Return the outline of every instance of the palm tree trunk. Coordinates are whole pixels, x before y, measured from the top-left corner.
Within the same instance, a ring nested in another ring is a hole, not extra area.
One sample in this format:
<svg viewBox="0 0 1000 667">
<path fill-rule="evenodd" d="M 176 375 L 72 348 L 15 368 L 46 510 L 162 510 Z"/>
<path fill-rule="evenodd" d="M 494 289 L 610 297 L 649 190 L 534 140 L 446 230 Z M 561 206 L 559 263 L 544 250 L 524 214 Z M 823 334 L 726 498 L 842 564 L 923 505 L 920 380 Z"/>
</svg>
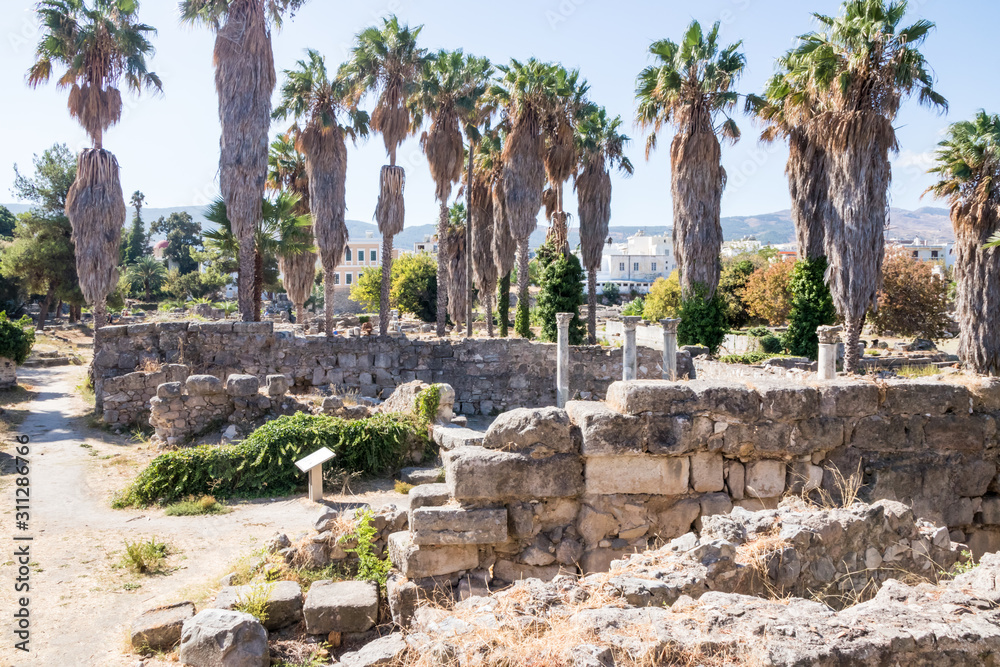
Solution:
<svg viewBox="0 0 1000 667">
<path fill-rule="evenodd" d="M 509 333 L 508 331 L 510 286 L 511 278 L 510 271 L 502 277 L 500 283 L 498 309 L 500 332 L 500 337 L 507 338 Z"/>
<path fill-rule="evenodd" d="M 956 314 L 960 327 L 958 356 L 963 363 L 976 373 L 995 376 L 1000 375 L 1000 311 L 995 305 L 1000 295 L 1000 248 L 986 249 L 982 247 L 993 233 L 1000 228 L 1000 223 L 988 219 L 979 221 L 961 220 L 955 223 L 957 233 L 955 274 L 956 288 Z"/>
<path fill-rule="evenodd" d="M 848 374 L 857 374 L 860 367 L 859 345 L 861 333 L 865 319 L 859 318 L 849 320 L 845 323 L 847 331 L 847 339 L 845 343 L 845 350 L 844 371 Z"/>
<path fill-rule="evenodd" d="M 588 271 L 588 338 L 590 346 L 597 344 L 596 329 L 596 310 L 597 300 L 596 289 L 597 285 L 596 274 L 596 269 L 592 268 Z"/>
<path fill-rule="evenodd" d="M 390 302 L 391 280 L 391 273 L 393 240 L 392 236 L 388 234 L 383 234 L 382 253 L 382 274 L 379 307 L 380 307 L 379 330 L 381 336 L 386 336 L 388 333 L 391 306 Z M 442 291 L 439 283 L 438 298 L 440 299 Z M 439 256 L 440 254 L 440 239 L 439 241 Z"/>
<path fill-rule="evenodd" d="M 103 327 L 107 324 L 106 301 L 101 300 L 93 304 L 94 327 L 95 331 Z"/>
<path fill-rule="evenodd" d="M 527 338 L 530 332 L 529 313 L 529 238 L 526 237 L 518 241 L 518 292 L 517 315 L 515 319 L 515 330 L 518 335 Z"/>
<path fill-rule="evenodd" d="M 448 257 L 446 246 L 449 221 L 447 204 L 443 201 L 440 205 L 438 229 L 437 273 L 439 286 L 445 282 L 442 277 L 446 275 Z M 437 325 L 436 332 L 438 337 L 443 337 L 445 333 L 447 314 L 448 296 L 447 289 L 443 290 L 439 289 L 437 300 Z"/>
<path fill-rule="evenodd" d="M 40 306 L 39 317 L 36 326 L 36 330 L 41 331 L 44 329 L 45 320 L 47 319 L 48 314 L 54 294 L 54 288 L 50 288 Z"/>
<path fill-rule="evenodd" d="M 254 307 L 255 257 L 254 241 L 253 236 L 239 240 L 238 259 L 238 306 L 242 321 L 248 322 L 255 321 L 254 316 L 255 311 Z"/>
<path fill-rule="evenodd" d="M 467 294 L 466 311 L 466 337 L 471 339 L 473 331 L 473 267 L 472 256 L 473 250 L 472 233 L 472 210 L 471 201 L 469 201 L 466 210 L 466 290 Z M 467 182 L 471 189 L 474 161 L 475 146 L 470 140 L 467 174 Z M 467 195 L 467 200 L 471 199 Z"/>
<path fill-rule="evenodd" d="M 487 328 L 487 334 L 489 338 L 494 338 L 494 329 L 493 310 L 492 303 L 493 299 L 492 295 L 484 295 L 483 299 L 485 311 Z"/>
<path fill-rule="evenodd" d="M 145 294 L 147 302 L 152 302 L 151 285 L 150 281 L 148 278 L 144 280 Z"/>
<path fill-rule="evenodd" d="M 254 317 L 253 321 L 257 322 L 261 321 L 261 315 L 264 275 L 263 277 L 264 265 L 263 257 L 259 249 L 255 249 L 254 254 L 254 274 L 253 295 Z"/>
<path fill-rule="evenodd" d="M 300 325 L 304 325 L 304 303 L 300 302 L 301 303 L 295 303 L 296 323 Z"/>
<path fill-rule="evenodd" d="M 333 282 L 333 271 L 324 271 L 324 318 L 325 332 L 327 336 L 332 336 L 334 329 L 334 312 L 335 286 Z"/>
</svg>

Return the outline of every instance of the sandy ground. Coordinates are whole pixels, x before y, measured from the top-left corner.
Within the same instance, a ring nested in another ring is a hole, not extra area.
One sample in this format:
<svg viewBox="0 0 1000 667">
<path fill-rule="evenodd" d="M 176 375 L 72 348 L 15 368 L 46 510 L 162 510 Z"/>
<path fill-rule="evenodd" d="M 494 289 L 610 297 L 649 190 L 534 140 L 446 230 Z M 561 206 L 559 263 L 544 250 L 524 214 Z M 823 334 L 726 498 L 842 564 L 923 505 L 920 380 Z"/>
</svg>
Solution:
<svg viewBox="0 0 1000 667">
<path fill-rule="evenodd" d="M 161 509 L 114 510 L 109 506 L 112 493 L 123 487 L 156 452 L 150 446 L 88 427 L 89 408 L 76 388 L 84 380 L 85 367 L 22 370 L 21 377 L 39 393 L 28 405 L 30 413 L 16 431 L 30 437 L 31 518 L 29 532 L 15 531 L 12 442 L 5 442 L 0 453 L 0 535 L 4 546 L 0 561 L 0 667 L 134 666 L 139 658 L 126 654 L 128 624 L 145 609 L 186 599 L 203 602 L 239 558 L 257 549 L 277 531 L 293 537 L 310 529 L 319 508 L 302 496 L 239 503 L 230 514 L 211 516 L 167 517 Z M 13 650 L 12 621 L 16 567 L 12 559 L 14 533 L 32 535 L 30 598 L 31 628 L 30 654 Z M 125 541 L 153 538 L 170 545 L 172 551 L 166 573 L 142 577 L 118 566 Z M 360 496 L 327 496 L 326 504 L 334 506 L 364 502 L 379 506 L 388 502 L 405 503 L 405 497 L 392 492 L 390 480 L 358 488 Z"/>
</svg>

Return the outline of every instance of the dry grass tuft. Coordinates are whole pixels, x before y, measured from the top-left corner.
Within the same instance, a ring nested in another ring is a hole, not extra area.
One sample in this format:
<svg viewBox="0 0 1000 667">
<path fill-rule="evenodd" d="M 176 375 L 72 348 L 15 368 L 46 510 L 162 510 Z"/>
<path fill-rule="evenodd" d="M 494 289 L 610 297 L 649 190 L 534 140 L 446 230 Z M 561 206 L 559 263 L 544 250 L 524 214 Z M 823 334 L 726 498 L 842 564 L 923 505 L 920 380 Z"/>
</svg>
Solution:
<svg viewBox="0 0 1000 667">
<path fill-rule="evenodd" d="M 818 506 L 824 509 L 833 509 L 850 507 L 858 501 L 860 492 L 864 487 L 861 461 L 859 461 L 856 470 L 849 476 L 845 476 L 837 466 L 831 464 L 825 468 L 832 475 L 836 492 L 836 497 L 827 489 L 821 487 L 817 490 L 818 500 Z"/>
<path fill-rule="evenodd" d="M 157 360 L 147 357 L 142 360 L 136 367 L 136 372 L 152 373 L 159 372 L 162 368 L 162 364 Z"/>
</svg>

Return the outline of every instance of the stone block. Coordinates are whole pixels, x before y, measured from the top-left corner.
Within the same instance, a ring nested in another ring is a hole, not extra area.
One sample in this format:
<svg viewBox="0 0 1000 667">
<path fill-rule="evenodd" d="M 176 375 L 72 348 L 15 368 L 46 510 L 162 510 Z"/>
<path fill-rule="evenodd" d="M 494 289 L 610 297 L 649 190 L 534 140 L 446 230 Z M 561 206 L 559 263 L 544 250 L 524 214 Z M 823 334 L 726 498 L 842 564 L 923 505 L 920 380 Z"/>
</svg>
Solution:
<svg viewBox="0 0 1000 667">
<path fill-rule="evenodd" d="M 128 336 L 132 337 L 145 336 L 157 333 L 158 328 L 156 323 L 148 323 L 144 324 L 139 324 L 127 325 L 127 332 Z"/>
<path fill-rule="evenodd" d="M 585 552 L 580 562 L 580 567 L 584 575 L 588 574 L 608 572 L 613 561 L 621 559 L 634 552 L 634 549 L 595 548 Z"/>
<path fill-rule="evenodd" d="M 735 501 L 734 505 L 753 512 L 764 510 L 770 510 L 777 509 L 780 502 L 780 498 L 745 498 L 739 501 Z"/>
<path fill-rule="evenodd" d="M 475 447 L 462 447 L 451 452 L 446 469 L 446 480 L 451 496 L 458 501 L 570 497 L 578 495 L 583 491 L 583 461 L 578 455 L 565 454 L 536 459 L 519 452 L 506 452 Z"/>
<path fill-rule="evenodd" d="M 215 395 L 225 393 L 225 389 L 221 380 L 215 376 L 209 375 L 191 375 L 185 380 L 185 385 L 189 394 L 201 396 L 210 395 Z"/>
<path fill-rule="evenodd" d="M 228 376 L 226 383 L 226 393 L 231 396 L 244 397 L 256 396 L 260 389 L 258 377 L 252 375 L 236 374 Z M 235 323 L 238 324 L 258 324 L 260 323 L 247 322 L 245 323 Z"/>
<path fill-rule="evenodd" d="M 434 426 L 432 430 L 432 436 L 436 444 L 443 450 L 450 451 L 460 447 L 475 446 L 481 446 L 484 438 L 484 433 L 467 428 L 455 425 L 444 425 L 440 424 Z"/>
<path fill-rule="evenodd" d="M 625 415 L 636 415 L 649 412 L 657 414 L 681 414 L 689 412 L 696 395 L 689 382 L 682 383 L 657 380 L 633 380 L 614 382 L 607 390 L 607 404 L 613 409 Z"/>
<path fill-rule="evenodd" d="M 680 495 L 688 492 L 690 469 L 690 461 L 688 457 L 667 457 L 647 455 L 639 456 L 605 456 L 588 458 L 586 468 L 586 493 L 594 495 L 627 494 Z"/>
<path fill-rule="evenodd" d="M 916 414 L 923 415 L 968 414 L 973 405 L 971 393 L 965 386 L 933 380 L 909 380 L 891 381 L 887 383 L 882 409 L 891 414 Z"/>
<path fill-rule="evenodd" d="M 171 382 L 162 384 L 157 387 L 157 398 L 164 399 L 169 399 L 181 396 L 182 395 L 183 387 L 182 383 L 178 382 Z"/>
<path fill-rule="evenodd" d="M 466 509 L 450 507 L 424 507 L 410 511 L 410 528 L 413 543 L 420 546 L 427 545 L 453 545 L 502 543 L 507 541 L 507 509 Z"/>
<path fill-rule="evenodd" d="M 824 469 L 808 462 L 793 462 L 788 467 L 786 485 L 789 492 L 794 494 L 805 493 L 818 489 L 822 486 L 824 475 Z"/>
<path fill-rule="evenodd" d="M 778 497 L 785 491 L 786 465 L 784 461 L 766 460 L 750 462 L 746 465 L 745 486 L 745 495 L 750 498 L 773 498 Z"/>
<path fill-rule="evenodd" d="M 217 609 L 206 609 L 184 622 L 179 653 L 179 662 L 196 667 L 268 667 L 270 662 L 267 631 L 253 616 L 240 612 Z"/>
<path fill-rule="evenodd" d="M 789 450 L 791 454 L 810 454 L 818 452 L 826 452 L 844 446 L 844 425 L 842 420 L 838 418 L 815 418 L 801 420 L 792 428 Z"/>
<path fill-rule="evenodd" d="M 577 530 L 588 546 L 596 546 L 607 537 L 618 534 L 619 530 L 619 523 L 615 516 L 597 510 L 591 506 L 585 504 L 581 509 L 577 521 Z"/>
<path fill-rule="evenodd" d="M 539 579 L 543 581 L 550 581 L 559 575 L 563 568 L 558 565 L 536 566 L 505 560 L 499 560 L 494 566 L 494 577 L 506 582 L 515 582 L 524 579 Z"/>
<path fill-rule="evenodd" d="M 923 428 L 926 418 L 920 415 L 908 416 L 880 414 L 859 419 L 849 437 L 850 446 L 861 450 L 891 452 L 913 451 L 924 448 L 924 432 Z"/>
<path fill-rule="evenodd" d="M 650 454 L 681 455 L 707 447 L 709 439 L 712 434 L 712 421 L 705 417 L 692 417 L 684 415 L 659 415 L 651 413 L 645 416 L 646 426 L 644 435 L 645 451 Z"/>
<path fill-rule="evenodd" d="M 267 394 L 272 397 L 278 397 L 287 393 L 291 387 L 291 383 L 288 377 L 284 375 L 267 375 L 265 381 L 266 382 Z"/>
<path fill-rule="evenodd" d="M 413 544 L 409 531 L 401 531 L 390 535 L 388 541 L 390 558 L 394 566 L 408 579 L 420 579 L 447 575 L 462 571 L 475 569 L 479 563 L 478 549 L 477 545 L 420 546 Z"/>
<path fill-rule="evenodd" d="M 981 508 L 982 516 L 982 521 L 984 525 L 1000 526 L 1000 497 L 996 496 L 991 496 L 983 499 Z"/>
<path fill-rule="evenodd" d="M 402 634 L 394 633 L 379 638 L 366 644 L 358 650 L 345 653 L 340 656 L 339 667 L 386 667 L 399 664 L 400 659 L 408 649 L 408 645 Z"/>
<path fill-rule="evenodd" d="M 349 633 L 364 632 L 374 627 L 378 620 L 379 594 L 377 583 L 364 581 L 318 581 L 312 584 L 306 597 L 303 612 L 307 634 L 328 634 L 332 632 Z"/>
<path fill-rule="evenodd" d="M 820 393 L 820 410 L 823 416 L 831 417 L 854 418 L 875 415 L 879 408 L 879 389 L 874 383 L 856 380 L 839 380 L 821 384 L 817 388 Z"/>
<path fill-rule="evenodd" d="M 400 628 L 408 628 L 412 621 L 420 597 L 417 585 L 397 572 L 391 572 L 387 579 L 386 593 L 393 622 Z"/>
<path fill-rule="evenodd" d="M 764 418 L 777 421 L 793 421 L 815 417 L 819 413 L 820 401 L 820 393 L 816 388 L 805 386 L 793 385 L 791 386 L 773 386 L 761 388 L 759 392 L 762 403 L 762 414 Z"/>
<path fill-rule="evenodd" d="M 737 461 L 727 460 L 725 463 L 725 476 L 727 489 L 733 500 L 739 500 L 743 499 L 745 491 L 745 470 L 743 464 Z"/>
<path fill-rule="evenodd" d="M 136 649 L 142 651 L 169 651 L 181 641 L 183 623 L 195 615 L 195 605 L 191 602 L 181 602 L 181 603 L 160 607 L 146 611 L 131 624 L 131 645 Z"/>
<path fill-rule="evenodd" d="M 298 583 L 291 581 L 280 581 L 271 583 L 260 583 L 249 585 L 224 587 L 217 595 L 214 606 L 221 609 L 232 609 L 237 605 L 249 599 L 254 595 L 263 593 L 259 589 L 268 590 L 266 605 L 267 618 L 263 626 L 269 630 L 276 630 L 296 623 L 303 618 L 302 611 L 303 605 L 301 588 Z"/>
<path fill-rule="evenodd" d="M 955 414 L 929 418 L 924 425 L 923 429 L 925 446 L 932 451 L 961 451 L 970 452 L 983 451 L 988 417 L 981 415 L 970 415 L 966 412 L 965 414 Z"/>
<path fill-rule="evenodd" d="M 447 485 L 443 483 L 436 483 L 417 486 L 409 491 L 408 496 L 410 503 L 410 509 L 413 510 L 424 507 L 434 507 L 447 504 L 450 498 Z"/>
<path fill-rule="evenodd" d="M 645 434 L 646 420 L 641 417 L 622 414 L 610 408 L 606 403 L 593 401 L 572 401 L 567 404 L 566 410 L 572 423 L 580 429 L 582 440 L 582 453 L 586 456 L 633 454 L 643 453 L 645 447 Z"/>
<path fill-rule="evenodd" d="M 690 532 L 692 525 L 699 517 L 701 510 L 701 501 L 693 498 L 680 500 L 669 508 L 657 514 L 656 535 L 662 539 L 668 540 Z"/>
<path fill-rule="evenodd" d="M 986 377 L 980 379 L 978 383 L 970 386 L 973 402 L 973 409 L 979 412 L 1000 412 L 1000 377 Z"/>
<path fill-rule="evenodd" d="M 691 455 L 691 485 L 695 492 L 702 493 L 718 492 L 724 490 L 724 464 L 722 455 L 705 452 L 699 452 Z"/>
<path fill-rule="evenodd" d="M 483 446 L 488 449 L 500 449 L 510 451 L 518 451 L 541 446 L 554 453 L 578 453 L 580 449 L 579 442 L 566 410 L 553 407 L 544 408 L 518 408 L 499 415 L 490 426 L 483 439 Z"/>
<path fill-rule="evenodd" d="M 732 511 L 733 503 L 730 497 L 725 493 L 712 493 L 701 496 L 700 501 L 700 518 L 722 514 L 728 514 Z"/>
<path fill-rule="evenodd" d="M 233 322 L 233 333 L 240 334 L 269 334 L 273 333 L 274 322 Z"/>
</svg>

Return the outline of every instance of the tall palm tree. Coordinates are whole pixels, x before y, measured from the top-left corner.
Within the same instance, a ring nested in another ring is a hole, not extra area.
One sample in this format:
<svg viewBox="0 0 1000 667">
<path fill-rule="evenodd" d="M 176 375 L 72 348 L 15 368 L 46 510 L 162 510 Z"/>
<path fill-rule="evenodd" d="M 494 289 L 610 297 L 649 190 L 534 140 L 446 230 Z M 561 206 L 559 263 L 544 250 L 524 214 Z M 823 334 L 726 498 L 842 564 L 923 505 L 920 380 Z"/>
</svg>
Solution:
<svg viewBox="0 0 1000 667">
<path fill-rule="evenodd" d="M 448 314 L 457 327 L 464 322 L 467 316 L 467 257 L 466 234 L 467 214 L 465 205 L 458 204 L 450 210 L 449 223 L 446 233 L 446 264 L 445 281 L 439 281 L 438 295 L 442 294 L 443 288 L 449 293 L 448 306 Z M 439 256 L 443 253 L 439 244 Z"/>
<path fill-rule="evenodd" d="M 585 99 L 590 87 L 585 80 L 581 81 L 578 70 L 568 71 L 560 66 L 555 69 L 555 96 L 554 103 L 544 122 L 545 146 L 544 162 L 549 188 L 549 201 L 546 207 L 550 223 L 549 233 L 546 240 L 562 250 L 568 252 L 568 219 L 564 205 L 564 184 L 575 173 L 579 157 L 575 137 L 575 126 L 577 118 L 593 110 Z"/>
<path fill-rule="evenodd" d="M 271 144 L 268 161 L 269 166 L 267 188 L 274 192 L 288 191 L 297 194 L 300 198 L 294 212 L 297 215 L 309 215 L 309 184 L 305 156 L 295 148 L 295 142 L 292 136 L 293 132 L 289 132 L 277 137 Z M 314 282 L 317 254 L 308 250 L 300 253 L 278 255 L 279 269 L 282 275 L 282 282 L 296 310 L 296 321 L 302 324 L 304 316 L 304 304 L 311 294 Z M 313 242 L 314 234 L 311 223 L 308 230 L 302 230 L 308 235 L 310 246 Z"/>
<path fill-rule="evenodd" d="M 503 187 L 504 211 L 509 223 L 510 231 L 518 246 L 518 301 L 515 327 L 519 335 L 526 337 L 530 334 L 528 319 L 529 283 L 529 237 L 537 226 L 537 217 L 542 204 L 542 195 L 546 179 L 544 155 L 543 123 L 557 101 L 557 66 L 531 59 L 523 63 L 513 59 L 509 65 L 497 67 L 503 75 L 497 85 L 492 86 L 490 92 L 498 107 L 503 109 L 503 122 L 510 129 L 503 146 Z"/>
<path fill-rule="evenodd" d="M 611 119 L 602 107 L 579 119 L 575 132 L 575 142 L 579 157 L 579 169 L 575 179 L 575 186 L 578 194 L 581 252 L 583 263 L 588 272 L 588 331 L 590 344 L 596 344 L 597 273 L 600 269 L 604 245 L 608 235 L 612 189 L 609 171 L 616 168 L 626 175 L 632 175 L 634 167 L 623 151 L 631 139 L 620 131 L 623 122 L 620 116 Z"/>
<path fill-rule="evenodd" d="M 369 27 L 357 35 L 345 71 L 352 84 L 357 99 L 366 94 L 377 95 L 376 107 L 371 117 L 371 128 L 381 134 L 391 163 L 382 168 L 380 175 L 380 193 L 375 215 L 382 238 L 382 276 L 380 298 L 380 336 L 388 333 L 393 237 L 403 230 L 405 213 L 403 194 L 405 183 L 405 170 L 396 164 L 397 149 L 412 132 L 411 116 L 407 101 L 414 92 L 420 77 L 426 56 L 425 50 L 418 48 L 417 41 L 422 25 L 412 29 L 400 24 L 396 15 L 383 20 L 382 28 Z"/>
<path fill-rule="evenodd" d="M 274 199 L 262 198 L 259 203 L 261 207 L 260 222 L 253 235 L 253 257 L 254 261 L 253 292 L 254 321 L 259 321 L 261 308 L 264 280 L 264 267 L 267 259 L 285 254 L 296 254 L 312 250 L 312 240 L 308 233 L 310 219 L 308 215 L 297 215 L 295 211 L 299 204 L 299 196 L 290 192 L 280 192 Z M 205 215 L 206 220 L 217 225 L 214 229 L 204 232 L 205 245 L 229 257 L 235 257 L 241 248 L 241 239 L 235 234 L 225 201 L 221 196 L 210 205 Z"/>
<path fill-rule="evenodd" d="M 334 305 L 336 267 L 341 261 L 348 238 L 345 216 L 346 202 L 347 136 L 356 143 L 358 137 L 367 137 L 369 120 L 367 113 L 358 110 L 350 98 L 349 84 L 343 76 L 330 77 L 323 56 L 313 50 L 307 50 L 307 60 L 299 61 L 295 70 L 285 70 L 286 82 L 282 88 L 282 102 L 274 113 L 276 118 L 293 117 L 304 124 L 296 133 L 296 146 L 304 154 L 314 231 L 324 271 L 325 312 L 325 332 L 330 336 L 334 328 Z"/>
<path fill-rule="evenodd" d="M 951 216 L 957 239 L 957 257 L 955 267 L 957 316 L 960 327 L 959 358 L 977 373 L 1000 375 L 1000 277 L 1000 238 L 992 235 L 1000 234 L 1000 116 L 980 111 L 974 120 L 953 124 L 937 153 L 937 165 L 929 171 L 939 175 L 941 180 L 927 191 L 951 203 Z"/>
<path fill-rule="evenodd" d="M 844 370 L 849 373 L 858 372 L 860 356 L 858 347 L 861 331 L 869 309 L 876 307 L 884 248 L 884 231 L 889 209 L 888 190 L 891 180 L 890 153 L 899 149 L 893 124 L 903 100 L 915 94 L 927 106 L 947 110 L 947 101 L 933 89 L 933 77 L 919 48 L 935 25 L 922 19 L 907 27 L 901 27 L 908 3 L 879 0 L 851 0 L 844 3 L 840 17 L 816 16 L 824 31 L 804 35 L 793 53 L 812 86 L 823 99 L 823 108 L 808 125 L 808 132 L 827 154 L 831 213 L 824 243 L 829 264 L 827 278 L 837 309 L 846 322 L 847 334 Z"/>
<path fill-rule="evenodd" d="M 131 264 L 126 267 L 126 277 L 134 288 L 143 290 L 147 301 L 152 301 L 154 291 L 159 289 L 166 281 L 168 273 L 163 263 L 148 255 L 144 255 L 138 258 Z"/>
<path fill-rule="evenodd" d="M 183 21 L 204 23 L 217 33 L 214 51 L 215 81 L 219 102 L 219 114 L 222 130 L 220 149 L 220 178 L 221 188 L 239 245 L 238 259 L 239 277 L 238 300 L 243 321 L 254 321 L 254 232 L 260 226 L 261 205 L 267 176 L 268 138 L 271 117 L 271 98 L 276 82 L 271 41 L 270 25 L 281 26 L 283 12 L 297 10 L 306 0 L 182 0 L 180 5 Z"/>
<path fill-rule="evenodd" d="M 508 334 L 511 276 L 517 256 L 517 240 L 512 236 L 504 191 L 503 166 L 503 147 L 507 135 L 503 124 L 483 137 L 480 162 L 490 188 L 490 196 L 493 212 L 493 230 L 492 247 L 493 257 L 499 279 L 497 308 L 500 326 L 500 336 L 506 338 Z"/>
<path fill-rule="evenodd" d="M 146 58 L 152 56 L 154 49 L 148 38 L 156 30 L 137 21 L 138 2 L 134 0 L 94 0 L 89 4 L 84 0 L 40 0 L 36 10 L 43 30 L 34 62 L 27 75 L 27 84 L 34 88 L 48 81 L 56 68 L 66 68 L 58 80 L 58 86 L 70 89 L 68 107 L 71 115 L 78 120 L 93 142 L 93 148 L 84 150 L 79 154 L 76 178 L 68 192 L 65 212 L 70 221 L 80 287 L 87 301 L 93 305 L 96 329 L 106 322 L 106 298 L 118 281 L 121 233 L 127 213 L 119 175 L 119 165 L 114 155 L 103 148 L 103 133 L 120 121 L 122 112 L 121 84 L 138 95 L 143 89 L 162 90 L 161 79 L 147 69 Z"/>
<path fill-rule="evenodd" d="M 453 187 L 462 178 L 464 151 L 461 120 L 474 116 L 492 70 L 489 60 L 465 54 L 460 50 L 450 52 L 442 50 L 426 59 L 417 91 L 410 100 L 413 126 L 420 127 L 426 114 L 431 120 L 431 128 L 421 136 L 421 145 L 425 152 L 436 187 L 435 195 L 439 203 L 438 238 L 438 275 L 444 275 L 446 260 L 450 255 L 446 245 L 449 221 L 448 201 Z M 439 290 L 437 305 L 437 336 L 444 336 L 448 309 L 446 293 Z"/>
<path fill-rule="evenodd" d="M 473 147 L 476 157 L 471 175 L 471 185 L 466 184 L 470 211 L 470 222 L 473 229 L 470 255 L 472 259 L 474 279 L 479 291 L 479 297 L 485 310 L 488 337 L 492 338 L 494 334 L 493 312 L 500 267 L 495 257 L 495 216 L 493 189 L 500 179 L 500 140 L 497 130 L 487 127 Z"/>
<path fill-rule="evenodd" d="M 657 134 L 665 124 L 671 124 L 677 129 L 671 144 L 671 189 L 673 204 L 673 246 L 679 267 L 682 291 L 685 299 L 699 297 L 713 299 L 720 275 L 719 259 L 722 241 L 720 218 L 721 198 L 727 176 L 721 164 L 721 148 L 719 137 L 735 143 L 741 135 L 734 120 L 727 115 L 739 98 L 734 88 L 747 65 L 739 42 L 722 48 L 719 44 L 719 21 L 706 35 L 698 22 L 693 20 L 679 44 L 669 40 L 654 41 L 649 50 L 657 62 L 642 71 L 637 79 L 638 124 L 652 130 L 645 145 L 647 160 L 657 144 Z M 726 119 L 717 125 L 720 115 Z"/>
</svg>

